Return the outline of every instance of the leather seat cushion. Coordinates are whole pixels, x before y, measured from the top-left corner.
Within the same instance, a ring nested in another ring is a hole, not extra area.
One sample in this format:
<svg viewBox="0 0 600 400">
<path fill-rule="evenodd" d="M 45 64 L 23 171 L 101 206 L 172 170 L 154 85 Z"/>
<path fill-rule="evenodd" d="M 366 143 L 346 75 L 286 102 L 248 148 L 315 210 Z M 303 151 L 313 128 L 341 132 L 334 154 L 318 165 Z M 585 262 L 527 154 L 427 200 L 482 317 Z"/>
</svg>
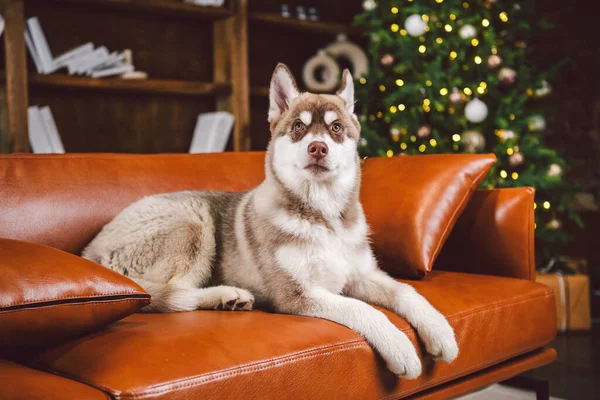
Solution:
<svg viewBox="0 0 600 400">
<path fill-rule="evenodd" d="M 424 363 L 424 374 L 417 380 L 399 380 L 386 369 L 382 361 L 359 335 L 345 327 L 329 321 L 305 317 L 278 315 L 260 311 L 244 312 L 204 311 L 169 314 L 134 314 L 103 331 L 49 350 L 29 361 L 36 365 L 105 390 L 116 398 L 159 398 L 178 399 L 201 398 L 236 399 L 245 398 L 280 399 L 284 397 L 298 399 L 337 398 L 388 399 L 401 397 L 471 373 L 543 346 L 553 339 L 556 326 L 553 293 L 546 286 L 519 279 L 440 271 L 433 271 L 422 280 L 409 282 L 448 318 L 455 330 L 460 349 L 459 357 L 451 364 L 435 363 L 423 353 L 413 329 L 401 318 L 386 311 L 390 319 L 411 338 L 418 348 Z"/>
<path fill-rule="evenodd" d="M 78 382 L 69 379 L 33 369 L 7 360 L 0 360 L 0 399 L 5 400 L 55 400 L 74 399 L 97 400 L 108 400 L 109 398 L 107 394 L 99 390 Z"/>
</svg>

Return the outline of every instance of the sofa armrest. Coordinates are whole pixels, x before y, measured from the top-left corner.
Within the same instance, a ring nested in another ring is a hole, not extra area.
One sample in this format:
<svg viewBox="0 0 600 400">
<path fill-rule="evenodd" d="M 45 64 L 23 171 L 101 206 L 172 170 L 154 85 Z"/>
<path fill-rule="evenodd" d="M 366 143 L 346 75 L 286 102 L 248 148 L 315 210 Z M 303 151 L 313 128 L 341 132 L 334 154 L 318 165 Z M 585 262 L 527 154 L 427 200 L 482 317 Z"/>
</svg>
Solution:
<svg viewBox="0 0 600 400">
<path fill-rule="evenodd" d="M 488 190 L 477 190 L 458 220 L 433 268 L 445 270 L 511 277 L 531 280 L 535 280 L 534 235 L 534 189 L 530 187 Z"/>
</svg>

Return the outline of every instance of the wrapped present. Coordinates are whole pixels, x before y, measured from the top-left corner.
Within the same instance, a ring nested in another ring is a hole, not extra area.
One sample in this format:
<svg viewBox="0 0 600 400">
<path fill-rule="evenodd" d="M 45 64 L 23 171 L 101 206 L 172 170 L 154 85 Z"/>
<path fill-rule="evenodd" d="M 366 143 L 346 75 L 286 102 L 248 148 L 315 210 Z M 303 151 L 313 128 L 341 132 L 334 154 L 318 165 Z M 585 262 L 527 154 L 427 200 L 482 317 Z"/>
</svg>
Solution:
<svg viewBox="0 0 600 400">
<path fill-rule="evenodd" d="M 556 274 L 536 274 L 536 282 L 544 284 L 552 288 L 555 294 L 556 307 L 557 311 L 557 331 L 562 332 L 576 330 L 591 330 L 590 300 L 590 292 L 589 279 L 587 275 L 579 274 L 570 275 Z"/>
</svg>

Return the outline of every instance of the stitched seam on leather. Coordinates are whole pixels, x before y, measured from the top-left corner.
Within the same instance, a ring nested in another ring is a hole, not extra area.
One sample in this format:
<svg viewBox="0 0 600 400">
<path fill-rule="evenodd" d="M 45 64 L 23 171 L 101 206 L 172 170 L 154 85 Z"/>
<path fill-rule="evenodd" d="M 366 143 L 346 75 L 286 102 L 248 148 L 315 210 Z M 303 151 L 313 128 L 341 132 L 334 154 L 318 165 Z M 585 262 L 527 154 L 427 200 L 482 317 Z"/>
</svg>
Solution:
<svg viewBox="0 0 600 400">
<path fill-rule="evenodd" d="M 86 299 L 110 296 L 127 295 L 146 295 L 146 293 L 142 293 L 134 291 L 130 291 L 128 292 L 119 292 L 113 293 L 97 294 L 86 296 L 75 295 L 71 296 L 55 297 L 49 297 L 33 300 L 26 302 L 17 302 L 4 305 L 0 306 L 0 312 L 3 308 L 10 307 L 32 304 L 49 301 L 56 300 L 82 299 Z"/>
<path fill-rule="evenodd" d="M 398 396 L 404 396 L 417 393 L 451 381 L 455 379 L 463 377 L 473 372 L 481 370 L 483 367 L 487 368 L 521 355 L 534 351 L 546 345 L 545 343 L 541 346 L 512 353 L 507 357 L 501 357 L 491 362 L 482 362 L 473 367 L 464 370 L 449 377 L 430 382 L 427 384 L 420 387 L 405 390 L 380 398 L 380 400 L 398 399 Z"/>
<path fill-rule="evenodd" d="M 119 398 L 141 398 L 159 395 L 166 392 L 204 385 L 212 382 L 219 381 L 235 376 L 244 375 L 279 367 L 288 364 L 308 359 L 329 355 L 335 353 L 363 347 L 371 348 L 363 339 L 360 339 L 332 346 L 324 346 L 314 349 L 307 350 L 279 357 L 273 359 L 263 360 L 229 368 L 222 370 L 199 375 L 158 385 L 151 388 L 140 393 L 121 393 Z"/>
<path fill-rule="evenodd" d="M 491 167 L 489 168 L 487 168 L 481 172 L 476 178 L 471 180 L 471 185 L 469 189 L 460 202 L 458 207 L 455 208 L 453 213 L 446 226 L 440 239 L 439 239 L 435 249 L 429 261 L 430 263 L 429 267 L 426 271 L 430 271 L 442 248 L 443 244 L 445 244 L 450 233 L 451 225 L 453 228 L 459 216 L 458 214 L 463 212 L 468 200 L 472 197 L 476 189 L 474 184 L 477 183 L 477 187 L 481 182 L 481 177 L 488 173 Z"/>
<path fill-rule="evenodd" d="M 460 319 L 461 317 L 468 316 L 486 311 L 490 309 L 498 308 L 503 308 L 510 305 L 511 306 L 518 304 L 524 303 L 534 299 L 542 298 L 546 299 L 547 298 L 553 297 L 553 293 L 551 291 L 531 296 L 524 296 L 520 298 L 515 299 L 514 301 L 498 302 L 486 305 L 486 306 L 452 315 L 445 318 L 449 321 L 453 321 L 456 319 Z"/>
<path fill-rule="evenodd" d="M 93 306 L 103 304 L 112 304 L 120 302 L 137 302 L 150 300 L 151 299 L 141 298 L 139 299 L 119 299 L 108 301 L 98 301 L 79 303 L 69 303 L 50 305 L 45 306 L 41 307 L 31 308 L 19 309 L 4 311 L 0 311 L 0 315 L 4 315 L 19 312 L 31 312 L 37 310 L 41 310 L 49 308 L 54 308 L 66 306 Z"/>
</svg>

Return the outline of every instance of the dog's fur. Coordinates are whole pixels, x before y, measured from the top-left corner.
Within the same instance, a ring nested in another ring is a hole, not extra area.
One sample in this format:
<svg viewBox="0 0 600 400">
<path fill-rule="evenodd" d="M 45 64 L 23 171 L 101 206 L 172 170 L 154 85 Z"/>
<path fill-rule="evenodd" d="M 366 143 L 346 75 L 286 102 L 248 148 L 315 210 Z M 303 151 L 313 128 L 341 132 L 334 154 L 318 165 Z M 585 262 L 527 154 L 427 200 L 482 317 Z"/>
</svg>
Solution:
<svg viewBox="0 0 600 400">
<path fill-rule="evenodd" d="M 368 241 L 368 228 L 359 199 L 360 165 L 357 150 L 360 126 L 354 113 L 354 87 L 351 75 L 344 71 L 340 90 L 334 95 L 300 94 L 289 69 L 281 64 L 276 67 L 271 81 L 269 119 L 272 136 L 265 162 L 266 180 L 255 189 L 244 193 L 190 191 L 148 196 L 129 206 L 104 228 L 83 252 L 83 256 L 132 278 L 151 294 L 153 301 L 146 311 L 165 312 L 205 309 L 250 310 L 255 302 L 270 306 L 277 312 L 317 317 L 337 322 L 361 334 L 383 357 L 392 372 L 412 380 L 421 374 L 421 362 L 410 340 L 380 312 L 366 302 L 387 308 L 408 320 L 416 329 L 428 352 L 441 361 L 450 362 L 459 355 L 454 333 L 446 319 L 409 285 L 397 282 L 378 268 Z M 314 142 L 327 144 L 328 152 L 323 158 L 310 155 L 308 149 Z"/>
</svg>

